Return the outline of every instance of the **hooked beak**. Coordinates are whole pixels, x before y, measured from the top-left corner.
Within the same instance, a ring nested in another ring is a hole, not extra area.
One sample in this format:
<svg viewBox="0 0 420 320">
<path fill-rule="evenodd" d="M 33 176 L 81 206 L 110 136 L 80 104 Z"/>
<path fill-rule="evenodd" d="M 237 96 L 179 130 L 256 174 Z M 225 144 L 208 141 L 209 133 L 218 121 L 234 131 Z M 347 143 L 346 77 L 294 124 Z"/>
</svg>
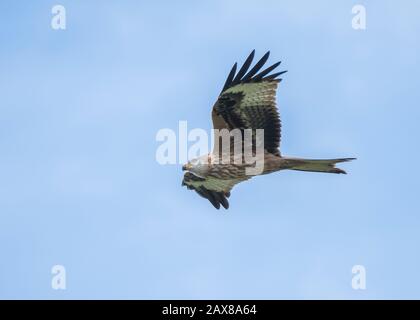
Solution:
<svg viewBox="0 0 420 320">
<path fill-rule="evenodd" d="M 184 165 L 183 164 L 182 170 L 185 171 L 190 169 L 191 167 L 192 166 L 188 163 Z"/>
</svg>

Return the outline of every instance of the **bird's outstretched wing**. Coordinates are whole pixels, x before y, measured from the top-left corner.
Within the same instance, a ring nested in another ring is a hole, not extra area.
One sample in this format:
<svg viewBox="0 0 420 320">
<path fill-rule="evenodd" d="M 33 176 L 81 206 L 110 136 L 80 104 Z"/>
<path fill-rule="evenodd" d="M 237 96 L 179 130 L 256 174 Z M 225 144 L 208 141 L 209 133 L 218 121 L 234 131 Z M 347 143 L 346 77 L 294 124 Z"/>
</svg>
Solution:
<svg viewBox="0 0 420 320">
<path fill-rule="evenodd" d="M 229 204 L 228 199 L 230 195 L 230 191 L 234 185 L 242 181 L 249 179 L 251 177 L 246 177 L 227 179 L 219 179 L 214 177 L 200 178 L 189 172 L 185 172 L 183 180 L 181 184 L 191 190 L 195 190 L 199 195 L 209 200 L 215 208 L 220 209 L 221 204 L 225 209 L 229 209 Z"/>
<path fill-rule="evenodd" d="M 279 149 L 281 130 L 281 124 L 279 114 L 276 105 L 276 90 L 281 79 L 276 78 L 287 71 L 269 74 L 282 62 L 278 62 L 260 72 L 269 57 L 269 51 L 250 69 L 255 53 L 254 49 L 244 63 L 237 73 L 237 63 L 235 63 L 213 108 L 212 113 L 213 129 L 225 129 L 232 130 L 237 128 L 242 130 L 247 129 L 264 129 L 264 147 L 268 152 L 276 155 L 280 155 Z"/>
</svg>

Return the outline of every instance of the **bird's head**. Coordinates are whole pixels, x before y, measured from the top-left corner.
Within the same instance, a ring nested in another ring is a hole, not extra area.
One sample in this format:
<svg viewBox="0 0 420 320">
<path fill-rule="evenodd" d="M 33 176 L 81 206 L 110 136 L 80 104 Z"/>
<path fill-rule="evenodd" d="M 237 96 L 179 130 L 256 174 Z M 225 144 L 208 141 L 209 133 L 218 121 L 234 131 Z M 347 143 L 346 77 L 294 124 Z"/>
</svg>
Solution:
<svg viewBox="0 0 420 320">
<path fill-rule="evenodd" d="M 205 155 L 191 160 L 187 163 L 183 165 L 182 170 L 191 172 L 192 173 L 198 176 L 203 178 L 207 175 L 209 168 L 211 160 L 211 156 L 209 155 Z"/>
</svg>

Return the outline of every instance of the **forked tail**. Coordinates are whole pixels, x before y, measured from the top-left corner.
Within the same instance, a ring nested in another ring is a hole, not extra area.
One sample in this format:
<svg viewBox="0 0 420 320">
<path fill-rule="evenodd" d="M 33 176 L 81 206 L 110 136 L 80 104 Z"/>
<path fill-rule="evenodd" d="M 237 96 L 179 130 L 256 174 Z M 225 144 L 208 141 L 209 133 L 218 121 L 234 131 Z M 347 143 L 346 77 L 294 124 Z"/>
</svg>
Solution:
<svg viewBox="0 0 420 320">
<path fill-rule="evenodd" d="M 334 166 L 338 163 L 345 162 L 357 159 L 355 158 L 351 158 L 329 159 L 308 159 L 292 158 L 288 158 L 292 163 L 291 170 L 305 171 L 314 172 L 321 172 L 341 174 L 345 174 L 347 173 L 343 170 Z"/>
</svg>

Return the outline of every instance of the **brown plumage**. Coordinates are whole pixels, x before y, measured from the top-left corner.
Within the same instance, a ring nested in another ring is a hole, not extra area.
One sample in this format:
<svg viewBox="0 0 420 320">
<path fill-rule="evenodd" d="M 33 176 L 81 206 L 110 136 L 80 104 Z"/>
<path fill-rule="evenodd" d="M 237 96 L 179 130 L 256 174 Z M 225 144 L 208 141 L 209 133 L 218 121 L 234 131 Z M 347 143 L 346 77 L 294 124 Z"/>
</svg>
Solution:
<svg viewBox="0 0 420 320">
<path fill-rule="evenodd" d="M 255 53 L 255 49 L 247 58 L 240 70 L 236 72 L 237 64 L 235 63 L 212 110 L 213 128 L 219 130 L 226 129 L 230 131 L 238 130 L 242 133 L 241 150 L 245 149 L 244 133 L 246 129 L 252 129 L 252 148 L 254 156 L 259 156 L 263 164 L 263 171 L 257 174 L 247 174 L 247 169 L 254 166 L 243 162 L 236 164 L 237 155 L 233 151 L 234 139 L 230 141 L 230 149 L 226 150 L 222 149 L 218 150 L 214 149 L 212 153 L 193 160 L 182 167 L 186 172 L 182 184 L 207 199 L 218 209 L 222 206 L 226 209 L 230 206 L 227 198 L 229 198 L 231 189 L 238 183 L 249 179 L 255 175 L 266 174 L 285 169 L 316 172 L 345 173 L 343 170 L 335 167 L 336 163 L 348 161 L 354 158 L 349 158 L 318 160 L 283 157 L 280 153 L 281 124 L 275 97 L 277 88 L 282 79 L 277 78 L 287 71 L 269 74 L 281 64 L 279 62 L 261 71 L 269 56 L 269 51 L 250 69 Z M 264 129 L 264 152 L 260 155 L 256 154 L 257 142 L 255 134 L 256 129 Z M 221 163 L 222 156 L 227 156 L 229 163 Z M 221 147 L 220 137 L 215 137 L 218 143 Z M 240 160 L 244 160 L 242 153 Z"/>
</svg>

